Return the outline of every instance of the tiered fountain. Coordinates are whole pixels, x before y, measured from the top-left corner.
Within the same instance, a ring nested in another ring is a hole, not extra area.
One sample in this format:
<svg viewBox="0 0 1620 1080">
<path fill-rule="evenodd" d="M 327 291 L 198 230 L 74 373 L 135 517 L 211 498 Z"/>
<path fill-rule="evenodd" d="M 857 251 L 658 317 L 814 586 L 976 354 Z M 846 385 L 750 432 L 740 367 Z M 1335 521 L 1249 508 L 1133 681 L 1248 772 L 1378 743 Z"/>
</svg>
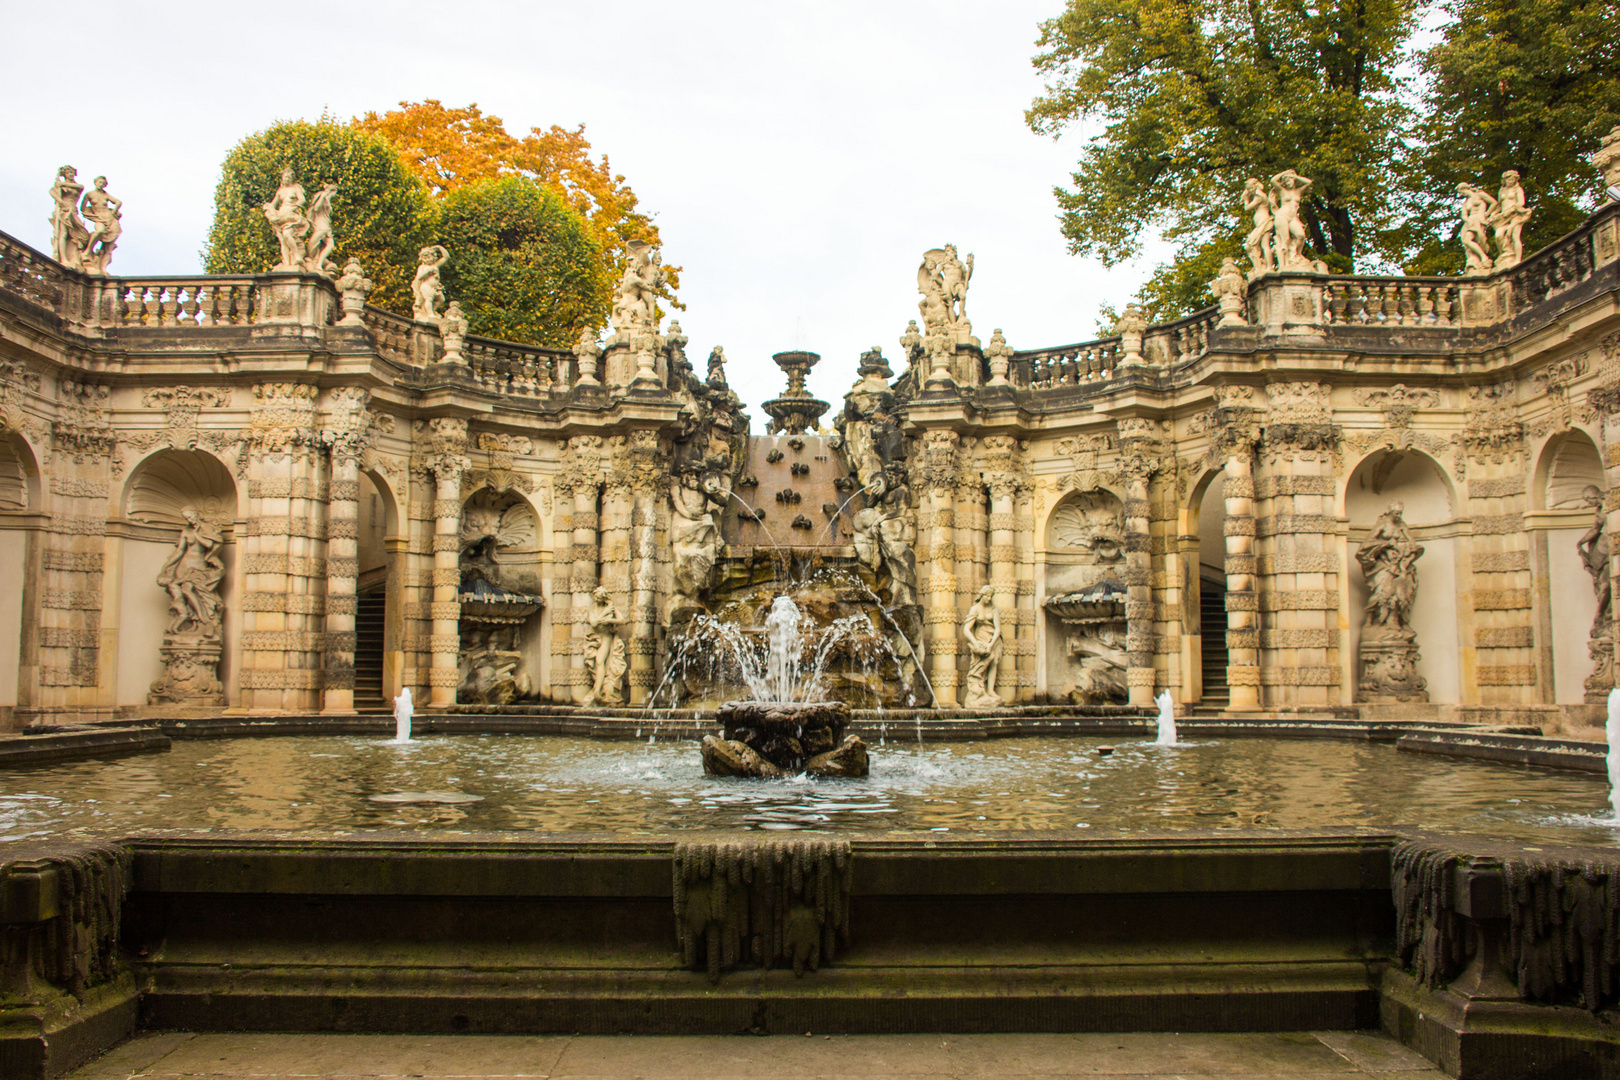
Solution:
<svg viewBox="0 0 1620 1080">
<path fill-rule="evenodd" d="M 705 772 L 715 776 L 775 777 L 802 773 L 821 776 L 865 777 L 869 768 L 866 746 L 857 735 L 844 736 L 850 710 L 843 702 L 815 700 L 821 693 L 821 672 L 838 630 L 824 631 L 808 668 L 802 662 L 806 640 L 801 631 L 801 612 L 790 597 L 778 596 L 766 620 L 766 653 L 762 672 L 750 644 L 738 634 L 723 639 L 734 645 L 735 661 L 755 698 L 724 703 L 716 715 L 724 729 L 721 737 L 705 736 L 701 745 Z"/>
</svg>

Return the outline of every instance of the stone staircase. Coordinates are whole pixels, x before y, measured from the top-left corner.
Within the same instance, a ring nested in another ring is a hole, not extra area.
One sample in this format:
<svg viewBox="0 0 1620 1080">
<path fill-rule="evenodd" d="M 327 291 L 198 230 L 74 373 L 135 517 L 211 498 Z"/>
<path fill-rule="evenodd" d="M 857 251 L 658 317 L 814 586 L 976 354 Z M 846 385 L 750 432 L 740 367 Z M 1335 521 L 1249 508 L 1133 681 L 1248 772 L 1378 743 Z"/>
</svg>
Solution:
<svg viewBox="0 0 1620 1080">
<path fill-rule="evenodd" d="M 1202 696 L 1196 711 L 1218 711 L 1226 709 L 1230 702 L 1230 694 L 1227 682 L 1228 651 L 1226 645 L 1226 629 L 1225 590 L 1208 581 L 1203 581 L 1200 593 L 1200 630 L 1202 641 Z"/>
<path fill-rule="evenodd" d="M 384 696 L 383 685 L 384 630 L 386 611 L 386 596 L 382 588 L 359 595 L 356 619 L 356 635 L 354 705 L 357 710 L 386 709 L 390 707 Z"/>
</svg>

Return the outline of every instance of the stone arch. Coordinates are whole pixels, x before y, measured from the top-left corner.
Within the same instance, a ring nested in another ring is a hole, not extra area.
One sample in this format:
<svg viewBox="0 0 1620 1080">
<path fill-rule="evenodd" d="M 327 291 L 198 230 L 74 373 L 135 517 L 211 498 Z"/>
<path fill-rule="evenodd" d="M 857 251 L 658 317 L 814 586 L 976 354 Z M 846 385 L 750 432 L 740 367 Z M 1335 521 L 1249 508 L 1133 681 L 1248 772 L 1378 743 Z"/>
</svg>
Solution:
<svg viewBox="0 0 1620 1080">
<path fill-rule="evenodd" d="M 386 705 L 401 691 L 404 668 L 403 571 L 407 553 L 406 537 L 402 535 L 398 500 L 389 479 L 380 470 L 361 467 L 358 478 L 356 603 L 355 698 L 360 705 L 375 706 L 379 699 Z"/>
<path fill-rule="evenodd" d="M 1598 604 L 1596 591 L 1577 544 L 1593 523 L 1596 511 L 1583 496 L 1588 485 L 1604 491 L 1607 486 L 1601 455 L 1589 434 L 1574 428 L 1552 436 L 1541 449 L 1531 479 L 1529 500 L 1534 512 L 1527 517 L 1533 565 L 1541 666 L 1555 704 L 1583 704 L 1586 699 L 1585 679 L 1594 669 L 1588 645 Z"/>
<path fill-rule="evenodd" d="M 1536 466 L 1531 491 L 1531 507 L 1536 510 L 1557 510 L 1583 507 L 1582 492 L 1587 485 L 1596 486 L 1601 491 L 1607 487 L 1601 455 L 1594 441 L 1586 432 L 1579 429 L 1569 429 L 1550 438 L 1542 448 Z"/>
<path fill-rule="evenodd" d="M 147 456 L 136 465 L 124 487 L 120 510 L 124 518 L 144 524 L 179 527 L 182 522 L 182 510 L 191 505 L 207 520 L 228 524 L 234 520 L 239 503 L 238 490 L 230 471 L 219 458 L 204 450 L 161 449 Z"/>
<path fill-rule="evenodd" d="M 28 533 L 23 520 L 15 520 L 43 508 L 38 461 L 27 441 L 17 432 L 0 433 L 0 711 L 17 704 L 18 682 L 21 658 L 24 586 L 27 574 Z"/>
<path fill-rule="evenodd" d="M 17 432 L 6 432 L 0 439 L 0 513 L 39 510 L 42 506 L 39 465 L 31 447 Z"/>
<path fill-rule="evenodd" d="M 150 685 L 165 671 L 160 651 L 168 621 L 168 598 L 155 579 L 171 553 L 187 507 L 195 508 L 201 517 L 222 527 L 225 541 L 222 551 L 226 574 L 220 588 L 224 599 L 223 653 L 219 673 L 228 704 L 238 703 L 237 649 L 241 631 L 240 577 L 233 526 L 240 506 L 237 483 L 223 461 L 206 450 L 156 449 L 137 464 L 122 489 L 118 510 L 126 523 L 119 538 L 108 546 L 108 559 L 118 559 L 122 571 L 116 618 L 116 703 L 121 706 L 145 706 Z"/>
<path fill-rule="evenodd" d="M 1183 549 L 1183 624 L 1187 638 L 1185 692 L 1187 701 L 1209 701 L 1218 707 L 1226 704 L 1227 626 L 1225 607 L 1226 584 L 1225 491 L 1225 469 L 1219 466 L 1208 468 L 1188 492 L 1183 535 L 1197 538 L 1194 546 Z"/>
<path fill-rule="evenodd" d="M 539 511 L 523 493 L 511 489 L 499 490 L 484 486 L 464 498 L 460 527 L 462 583 L 460 701 L 504 702 L 530 696 L 545 690 L 545 621 L 540 559 L 541 532 Z"/>
<path fill-rule="evenodd" d="M 1455 488 L 1440 462 L 1422 451 L 1384 449 L 1367 454 L 1349 473 L 1343 491 L 1343 513 L 1349 524 L 1346 573 L 1348 609 L 1346 615 L 1353 677 L 1359 685 L 1360 673 L 1359 645 L 1367 608 L 1368 590 L 1356 552 L 1392 500 L 1403 502 L 1405 520 L 1415 540 L 1426 549 L 1416 565 L 1418 585 L 1411 621 L 1420 655 L 1416 670 L 1428 683 L 1429 702 L 1461 703 L 1461 656 L 1456 567 L 1466 549 L 1457 534 Z"/>
</svg>

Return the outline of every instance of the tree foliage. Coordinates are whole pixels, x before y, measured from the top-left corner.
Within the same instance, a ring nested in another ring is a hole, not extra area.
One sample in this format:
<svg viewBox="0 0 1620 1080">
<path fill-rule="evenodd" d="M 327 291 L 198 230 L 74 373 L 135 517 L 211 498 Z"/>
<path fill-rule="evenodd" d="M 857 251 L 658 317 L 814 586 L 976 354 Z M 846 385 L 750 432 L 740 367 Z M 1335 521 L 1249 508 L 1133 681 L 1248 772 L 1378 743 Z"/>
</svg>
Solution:
<svg viewBox="0 0 1620 1080">
<path fill-rule="evenodd" d="M 554 125 L 545 131 L 535 127 L 522 140 L 510 135 L 499 117 L 484 115 L 476 104 L 451 108 L 432 98 L 421 102 L 401 102 L 399 109 L 383 113 L 369 112 L 353 121 L 357 128 L 386 138 L 435 195 L 442 195 L 472 183 L 504 177 L 527 177 L 553 190 L 587 221 L 616 270 L 624 269 L 627 242 L 640 239 L 656 246 L 660 241 L 657 227 L 648 215 L 637 209 L 639 200 L 620 174 L 613 173 L 607 155 L 593 159 L 583 124 L 572 130 Z M 666 267 L 671 290 L 678 287 L 678 267 Z M 679 308 L 671 293 L 665 298 Z"/>
<path fill-rule="evenodd" d="M 1535 212 L 1522 233 L 1527 251 L 1541 247 L 1574 228 L 1598 200 L 1601 181 L 1587 159 L 1620 118 L 1620 37 L 1616 37 L 1614 0 L 1452 0 L 1441 9 L 1449 18 L 1442 39 L 1422 54 L 1422 69 L 1430 81 L 1412 184 L 1424 242 L 1407 267 L 1412 272 L 1457 272 L 1465 262 L 1456 238 L 1456 184 L 1467 180 L 1494 191 L 1502 171 L 1518 169 Z"/>
<path fill-rule="evenodd" d="M 484 179 L 452 188 L 441 201 L 437 238 L 452 254 L 442 273 L 448 296 L 461 302 L 472 333 L 559 348 L 572 346 L 583 327 L 600 328 L 610 309 L 615 276 L 590 225 L 552 190 L 523 177 L 508 176 Z"/>
<path fill-rule="evenodd" d="M 264 273 L 277 263 L 280 249 L 261 207 L 275 195 L 282 167 L 289 167 L 310 192 L 327 180 L 337 181 L 338 190 L 332 201 L 336 260 L 358 257 L 375 285 L 370 301 L 396 311 L 410 311 L 410 283 L 420 248 L 431 240 L 434 213 L 425 190 L 386 140 L 324 118 L 317 122 L 295 121 L 278 123 L 241 141 L 224 159 L 215 198 L 215 215 L 203 257 L 206 272 L 213 274 Z"/>
<path fill-rule="evenodd" d="M 1035 101 L 1025 118 L 1038 133 L 1055 135 L 1077 121 L 1101 121 L 1104 130 L 1083 150 L 1069 188 L 1056 191 L 1071 252 L 1096 256 L 1109 266 L 1139 255 L 1143 228 L 1157 228 L 1184 248 L 1144 291 L 1161 318 L 1203 306 L 1206 283 L 1227 253 L 1244 180 L 1294 169 L 1316 181 L 1302 211 L 1311 254 L 1338 270 L 1391 259 L 1402 244 L 1391 204 L 1391 161 L 1409 114 L 1394 70 L 1415 19 L 1415 0 L 1277 0 L 1070 0 L 1065 13 L 1042 24 L 1036 68 L 1048 78 L 1047 93 Z"/>
<path fill-rule="evenodd" d="M 1421 0 L 1278 0 L 1068 0 L 1065 13 L 1042 24 L 1036 66 L 1048 79 L 1047 91 L 1025 114 L 1034 131 L 1055 135 L 1075 124 L 1101 125 L 1101 133 L 1083 150 L 1069 188 L 1056 191 L 1071 252 L 1097 256 L 1108 266 L 1140 255 L 1142 232 L 1156 229 L 1181 249 L 1143 288 L 1141 298 L 1154 317 L 1172 317 L 1209 303 L 1206 285 L 1225 256 L 1242 253 L 1242 181 L 1294 168 L 1316 181 L 1304 213 L 1311 253 L 1338 271 L 1432 273 L 1461 271 L 1464 259 L 1457 237 L 1458 182 L 1469 181 L 1494 190 L 1506 169 L 1519 170 L 1535 211 L 1523 235 L 1531 250 L 1573 229 L 1595 202 L 1599 181 L 1587 158 L 1620 117 L 1620 39 L 1613 31 L 1615 0 L 1445 0 L 1427 9 L 1442 18 L 1437 40 L 1419 53 L 1412 48 Z"/>
</svg>

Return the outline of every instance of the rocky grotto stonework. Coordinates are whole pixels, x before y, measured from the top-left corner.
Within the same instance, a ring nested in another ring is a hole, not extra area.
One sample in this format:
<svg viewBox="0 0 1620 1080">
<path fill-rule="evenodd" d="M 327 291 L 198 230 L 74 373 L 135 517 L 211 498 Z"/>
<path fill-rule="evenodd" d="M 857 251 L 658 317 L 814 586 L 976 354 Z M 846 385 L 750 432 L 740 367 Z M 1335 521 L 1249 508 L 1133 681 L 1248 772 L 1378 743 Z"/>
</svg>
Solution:
<svg viewBox="0 0 1620 1080">
<path fill-rule="evenodd" d="M 865 777 L 870 769 L 865 743 L 856 735 L 843 735 L 849 720 L 849 707 L 841 702 L 778 702 L 736 701 L 723 704 L 715 716 L 722 726 L 722 736 L 704 736 L 701 747 L 704 770 L 711 775 L 768 778 L 803 773 L 815 776 Z"/>
</svg>

